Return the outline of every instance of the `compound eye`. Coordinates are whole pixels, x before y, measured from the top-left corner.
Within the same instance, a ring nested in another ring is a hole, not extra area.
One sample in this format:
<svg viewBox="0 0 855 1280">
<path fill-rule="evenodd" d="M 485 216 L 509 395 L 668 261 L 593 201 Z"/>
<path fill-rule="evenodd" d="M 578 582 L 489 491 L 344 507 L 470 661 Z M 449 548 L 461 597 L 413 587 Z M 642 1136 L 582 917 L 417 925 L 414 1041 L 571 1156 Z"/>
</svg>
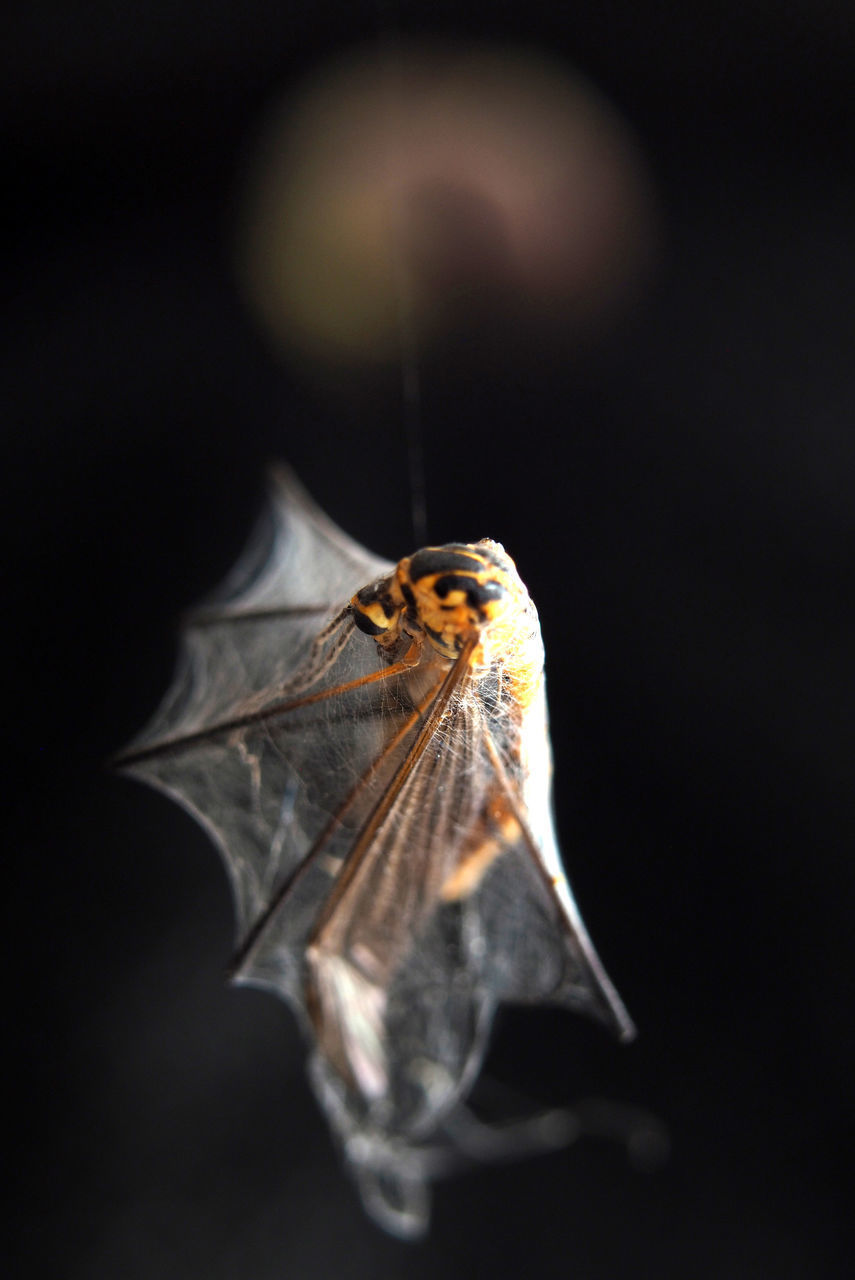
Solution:
<svg viewBox="0 0 855 1280">
<path fill-rule="evenodd" d="M 389 593 L 388 586 L 385 582 L 381 584 L 374 584 L 361 589 L 351 600 L 354 621 L 357 627 L 365 634 L 376 637 L 386 633 L 395 626 L 400 610 L 396 607 Z"/>
<path fill-rule="evenodd" d="M 380 625 L 373 621 L 369 613 L 363 610 L 358 607 L 354 607 L 353 614 L 354 621 L 359 630 L 365 634 L 374 637 L 384 634 L 388 629 L 388 623 Z"/>
</svg>

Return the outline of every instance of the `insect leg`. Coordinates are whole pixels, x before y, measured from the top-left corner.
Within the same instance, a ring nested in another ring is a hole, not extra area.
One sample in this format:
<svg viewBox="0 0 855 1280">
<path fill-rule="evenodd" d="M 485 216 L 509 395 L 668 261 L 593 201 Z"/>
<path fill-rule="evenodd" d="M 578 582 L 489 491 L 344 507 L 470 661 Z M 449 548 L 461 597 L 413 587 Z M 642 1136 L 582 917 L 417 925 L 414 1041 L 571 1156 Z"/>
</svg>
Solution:
<svg viewBox="0 0 855 1280">
<path fill-rule="evenodd" d="M 263 709 L 220 721 L 193 732 L 162 740 L 151 745 L 127 752 L 114 759 L 112 764 L 117 768 L 129 767 L 165 753 L 178 750 L 254 724 L 265 725 L 292 712 L 322 701 L 330 699 L 376 682 L 390 679 L 411 669 L 412 661 L 407 658 L 364 676 L 299 697 L 281 700 Z"/>
<path fill-rule="evenodd" d="M 439 897 L 446 902 L 460 901 L 475 891 L 492 863 L 510 846 L 519 840 L 521 833 L 519 821 L 508 805 L 502 792 L 489 803 L 476 839 L 464 846 L 460 860 L 441 888 Z"/>
</svg>

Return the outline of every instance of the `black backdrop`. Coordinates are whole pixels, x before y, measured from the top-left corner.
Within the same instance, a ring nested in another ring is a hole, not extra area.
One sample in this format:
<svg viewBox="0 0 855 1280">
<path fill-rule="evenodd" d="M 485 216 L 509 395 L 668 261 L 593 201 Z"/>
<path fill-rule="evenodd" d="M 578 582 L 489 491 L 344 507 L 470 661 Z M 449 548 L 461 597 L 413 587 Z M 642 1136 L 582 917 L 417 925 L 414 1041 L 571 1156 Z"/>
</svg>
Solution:
<svg viewBox="0 0 855 1280">
<path fill-rule="evenodd" d="M 547 647 L 562 836 L 582 911 L 642 1034 L 628 1050 L 566 1014 L 508 1012 L 497 1029 L 491 1071 L 550 1104 L 596 1094 L 650 1106 L 671 1128 L 672 1160 L 655 1174 L 632 1171 L 618 1149 L 595 1143 L 440 1186 L 430 1241 L 409 1248 L 386 1239 L 363 1218 L 302 1075 L 300 1042 L 289 1013 L 270 998 L 223 987 L 232 921 L 227 885 L 204 834 L 164 799 L 109 775 L 102 763 L 149 715 L 170 678 L 177 615 L 229 567 L 257 511 L 266 461 L 284 455 L 342 527 L 390 558 L 410 550 L 405 450 L 395 396 L 321 398 L 272 360 L 235 296 L 227 250 L 234 178 L 242 147 L 271 93 L 388 21 L 371 5 L 139 4 L 32 5 L 2 41 L 5 208 L 15 225 L 6 266 L 2 390 L 5 664 L 6 974 L 8 1095 L 16 1121 L 14 1243 L 24 1272 L 93 1277 L 454 1276 L 460 1275 L 794 1277 L 842 1274 L 852 1165 L 852 666 L 855 457 L 852 299 L 855 287 L 851 96 L 855 27 L 840 2 L 558 5 L 398 5 L 401 27 L 512 38 L 565 55 L 618 103 L 641 139 L 658 186 L 664 246 L 659 275 L 636 312 L 580 359 L 550 369 L 429 365 L 422 404 L 431 538 L 500 537 L 513 552 L 540 608 Z"/>
</svg>

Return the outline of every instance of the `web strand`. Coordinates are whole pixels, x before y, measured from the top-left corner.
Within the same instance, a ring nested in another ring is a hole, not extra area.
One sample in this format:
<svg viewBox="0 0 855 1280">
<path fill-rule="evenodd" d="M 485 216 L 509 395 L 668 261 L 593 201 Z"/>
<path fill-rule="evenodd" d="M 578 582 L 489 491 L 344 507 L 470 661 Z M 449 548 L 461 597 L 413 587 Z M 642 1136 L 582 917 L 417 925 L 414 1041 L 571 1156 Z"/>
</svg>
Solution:
<svg viewBox="0 0 855 1280">
<path fill-rule="evenodd" d="M 395 302 L 401 384 L 401 405 L 406 448 L 414 544 L 419 548 L 427 542 L 427 519 L 422 428 L 419 346 L 411 275 L 401 234 L 406 211 L 401 202 L 398 167 L 397 121 L 401 118 L 402 86 L 403 77 L 400 38 L 393 3 L 377 0 L 378 16 L 384 46 L 386 114 L 385 185 L 387 228 Z"/>
</svg>

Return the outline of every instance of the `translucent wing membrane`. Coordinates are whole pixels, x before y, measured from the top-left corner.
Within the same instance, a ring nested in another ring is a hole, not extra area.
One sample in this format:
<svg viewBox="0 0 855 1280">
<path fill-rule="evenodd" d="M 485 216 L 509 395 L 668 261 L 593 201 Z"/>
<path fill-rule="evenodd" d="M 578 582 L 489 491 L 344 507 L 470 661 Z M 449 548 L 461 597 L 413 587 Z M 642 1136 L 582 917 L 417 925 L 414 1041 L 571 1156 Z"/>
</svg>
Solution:
<svg viewBox="0 0 855 1280">
<path fill-rule="evenodd" d="M 317 693 L 366 674 L 366 665 L 383 666 L 378 654 L 350 647 L 352 625 L 346 616 L 334 621 L 350 594 L 367 581 L 388 572 L 391 566 L 361 548 L 328 520 L 287 470 L 279 468 L 271 478 L 270 504 L 241 560 L 217 592 L 187 620 L 174 682 L 155 717 L 117 763 L 176 798 L 209 830 L 223 853 L 236 895 L 238 936 L 241 940 L 277 884 L 302 859 L 313 823 L 303 812 L 312 803 L 302 779 L 315 778 L 315 786 L 330 777 L 330 758 L 347 759 L 348 742 L 327 732 L 331 722 L 346 725 L 352 712 L 362 752 L 351 752 L 354 775 L 371 756 L 384 727 L 372 729 L 364 708 L 341 700 L 336 708 L 283 714 L 282 708 L 299 701 L 311 685 Z M 335 804 L 336 795 L 315 799 L 314 805 Z"/>
<path fill-rule="evenodd" d="M 280 465 L 270 474 L 269 505 L 243 554 L 223 583 L 198 612 L 201 619 L 211 615 L 241 616 L 264 611 L 327 609 L 347 601 L 356 590 L 393 569 L 392 565 L 363 548 L 334 524 L 314 502 L 290 470 Z"/>
<path fill-rule="evenodd" d="M 318 634 L 358 587 L 388 572 L 392 566 L 361 548 L 327 519 L 288 471 L 280 468 L 272 475 L 269 505 L 243 556 L 222 585 L 187 621 L 176 679 L 156 715 L 127 751 L 128 757 L 166 739 L 187 737 L 220 722 L 258 711 L 289 685 L 305 663 Z"/>
<path fill-rule="evenodd" d="M 312 1078 L 372 1213 L 388 1228 L 406 1236 L 424 1228 L 427 1211 L 426 1182 L 449 1162 L 444 1129 L 480 1067 L 493 1010 L 500 1000 L 563 1003 L 606 1021 L 625 1038 L 633 1028 L 586 935 L 561 869 L 550 809 L 550 762 L 537 616 L 513 569 L 526 648 L 535 642 L 534 694 L 518 704 L 502 650 L 491 654 L 475 629 L 453 658 L 428 643 L 411 606 L 399 643 L 380 643 L 355 624 L 349 597 L 394 571 L 337 530 L 286 471 L 275 474 L 267 519 L 225 585 L 189 620 L 174 684 L 150 725 L 125 753 L 120 765 L 176 798 L 208 829 L 221 851 L 235 891 L 237 924 L 236 980 L 263 985 L 290 1001 L 314 1046 Z"/>
</svg>

